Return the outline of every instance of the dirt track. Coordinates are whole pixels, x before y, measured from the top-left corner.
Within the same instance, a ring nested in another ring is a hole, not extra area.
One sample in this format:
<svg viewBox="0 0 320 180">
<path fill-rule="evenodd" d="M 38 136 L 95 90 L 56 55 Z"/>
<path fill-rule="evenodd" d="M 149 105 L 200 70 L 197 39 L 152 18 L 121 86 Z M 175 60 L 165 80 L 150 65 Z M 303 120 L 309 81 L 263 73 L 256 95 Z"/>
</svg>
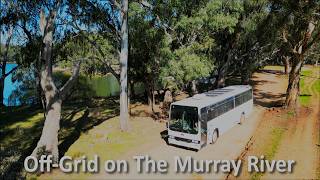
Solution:
<svg viewBox="0 0 320 180">
<path fill-rule="evenodd" d="M 266 174 L 263 179 L 317 179 L 316 169 L 319 162 L 319 156 L 316 143 L 317 144 L 319 132 L 319 92 L 314 91 L 311 87 L 319 77 L 318 72 L 314 71 L 313 74 L 315 78 L 311 78 L 305 77 L 306 83 L 308 85 L 309 91 L 312 95 L 311 107 L 305 108 L 300 107 L 299 111 L 297 113 L 298 115 L 289 122 L 288 130 L 285 134 L 281 142 L 281 144 L 274 158 L 275 159 L 283 159 L 287 160 L 292 159 L 297 162 L 293 173 L 278 173 Z"/>
<path fill-rule="evenodd" d="M 238 125 L 221 136 L 214 145 L 210 145 L 197 152 L 185 149 L 167 145 L 165 140 L 161 138 L 161 134 L 166 130 L 164 123 L 158 123 L 153 121 L 149 118 L 133 117 L 129 123 L 134 123 L 135 131 L 140 131 L 142 135 L 141 138 L 148 136 L 145 143 L 132 147 L 127 147 L 125 153 L 115 159 L 127 160 L 129 163 L 129 174 L 108 174 L 103 171 L 93 176 L 85 176 L 86 178 L 95 179 L 225 179 L 228 174 L 210 172 L 212 173 L 200 174 L 191 173 L 183 174 L 182 173 L 176 174 L 174 170 L 173 156 L 179 156 L 182 158 L 190 156 L 197 160 L 232 160 L 237 159 L 244 150 L 247 143 L 253 135 L 261 132 L 256 128 L 262 125 L 261 130 L 266 130 L 270 127 L 263 125 L 268 125 L 268 120 L 275 115 L 269 112 L 268 107 L 276 106 L 280 105 L 283 100 L 287 84 L 286 76 L 273 72 L 262 72 L 254 74 L 252 80 L 252 84 L 254 88 L 255 104 L 254 110 L 249 119 L 247 119 L 243 125 Z M 296 123 L 296 131 L 290 131 L 286 132 L 274 159 L 293 159 L 300 162 L 301 161 L 300 165 L 304 167 L 310 168 L 309 170 L 302 168 L 294 172 L 299 173 L 299 176 L 284 176 L 287 178 L 306 177 L 304 178 L 314 178 L 314 169 L 317 165 L 313 161 L 317 160 L 314 150 L 310 149 L 314 140 L 313 136 L 317 129 L 313 129 L 313 118 L 314 112 L 308 120 Z M 132 157 L 138 155 L 147 155 L 156 160 L 166 160 L 169 164 L 168 173 L 153 173 L 149 174 L 145 173 L 137 173 L 135 169 L 135 162 Z M 54 177 L 66 179 L 70 177 L 66 174 L 56 171 L 54 174 L 41 176 L 41 178 L 50 179 Z M 87 134 L 94 133 L 95 129 L 99 129 L 99 131 L 108 132 L 98 127 L 88 132 Z M 274 179 L 277 176 L 266 175 L 262 178 Z M 287 151 L 289 147 L 296 147 L 295 150 Z M 305 140 L 306 137 L 308 139 L 301 144 L 300 139 Z M 240 176 L 240 178 L 248 178 L 251 176 Z M 103 152 L 108 154 L 108 149 L 104 149 Z M 308 158 L 304 159 L 306 153 L 308 153 Z M 99 126 L 109 126 L 104 123 Z M 263 137 L 260 141 L 263 145 Z M 300 145 L 306 145 L 306 149 Z M 314 106 L 315 109 L 320 106 Z M 266 124 L 261 124 L 262 121 Z M 241 171 L 246 171 L 245 168 Z"/>
<path fill-rule="evenodd" d="M 224 179 L 227 174 L 219 173 L 193 174 L 176 174 L 173 169 L 174 164 L 173 159 L 174 156 L 179 156 L 183 158 L 187 156 L 191 156 L 197 160 L 215 160 L 213 159 L 222 160 L 233 160 L 237 158 L 245 148 L 246 143 L 247 143 L 255 130 L 263 113 L 266 109 L 259 105 L 255 105 L 254 110 L 249 119 L 242 125 L 238 125 L 221 136 L 216 144 L 208 146 L 198 152 L 188 150 L 172 146 L 168 146 L 164 140 L 159 137 L 152 142 L 147 142 L 147 145 L 142 146 L 141 148 L 133 149 L 122 157 L 129 161 L 131 168 L 135 168 L 135 161 L 132 160 L 132 156 L 139 155 L 149 155 L 153 159 L 160 160 L 162 159 L 167 161 L 171 165 L 167 174 L 155 173 L 157 174 L 146 174 L 144 173 L 140 174 L 136 173 L 135 169 L 131 170 L 127 175 L 119 175 L 119 174 L 107 176 L 104 173 L 99 175 L 95 178 L 126 179 L 150 179 L 194 179 Z M 271 103 L 275 100 L 274 97 L 280 97 L 286 85 L 282 83 L 281 76 L 269 73 L 258 73 L 254 76 L 253 80 L 255 95 L 258 104 L 265 105 Z M 266 98 L 262 98 L 267 95 L 269 96 Z M 165 130 L 164 126 L 162 130 Z"/>
</svg>

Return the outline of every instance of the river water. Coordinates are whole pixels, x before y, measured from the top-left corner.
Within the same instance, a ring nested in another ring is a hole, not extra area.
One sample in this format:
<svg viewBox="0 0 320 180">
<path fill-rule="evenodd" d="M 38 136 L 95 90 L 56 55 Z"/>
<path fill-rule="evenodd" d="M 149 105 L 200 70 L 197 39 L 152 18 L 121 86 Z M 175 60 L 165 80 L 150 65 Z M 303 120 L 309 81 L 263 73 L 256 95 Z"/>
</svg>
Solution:
<svg viewBox="0 0 320 180">
<path fill-rule="evenodd" d="M 18 88 L 19 84 L 18 82 L 13 82 L 12 79 L 12 74 L 11 74 L 7 76 L 5 80 L 4 97 L 4 101 L 2 102 L 6 105 L 10 104 L 9 103 L 8 100 L 13 91 L 17 88 Z M 13 69 L 13 68 L 17 66 L 17 64 L 7 64 L 6 67 L 6 73 Z M 14 103 L 17 104 L 15 105 L 19 105 L 21 103 L 18 101 Z"/>
<path fill-rule="evenodd" d="M 84 96 L 95 97 L 103 97 L 118 96 L 120 91 L 119 83 L 115 77 L 110 74 L 106 74 L 108 75 L 100 76 L 96 75 L 91 77 L 81 75 L 78 82 L 79 82 L 76 88 L 81 92 L 78 95 L 80 98 Z M 4 104 L 7 106 L 17 106 L 21 104 L 19 98 L 11 98 L 10 95 L 22 85 L 22 82 L 12 82 L 12 74 L 9 74 L 5 80 L 4 99 Z M 135 84 L 135 93 L 139 94 L 144 92 L 144 88 L 142 83 L 137 83 L 139 84 Z M 58 79 L 62 80 L 62 79 L 66 80 L 70 77 L 64 73 L 60 73 L 56 72 L 54 76 Z M 6 72 L 8 72 L 13 68 L 17 66 L 17 64 L 7 64 L 6 68 Z M 27 98 L 32 98 L 31 96 Z"/>
</svg>

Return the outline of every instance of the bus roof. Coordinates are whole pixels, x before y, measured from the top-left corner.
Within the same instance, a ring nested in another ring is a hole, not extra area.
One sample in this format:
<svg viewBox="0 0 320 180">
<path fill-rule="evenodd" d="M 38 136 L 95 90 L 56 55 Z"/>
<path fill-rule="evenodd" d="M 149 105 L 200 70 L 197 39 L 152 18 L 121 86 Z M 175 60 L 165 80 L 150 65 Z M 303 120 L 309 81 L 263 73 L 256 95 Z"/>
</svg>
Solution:
<svg viewBox="0 0 320 180">
<path fill-rule="evenodd" d="M 236 95 L 251 89 L 251 86 L 247 85 L 235 85 L 233 86 L 229 86 L 222 88 L 209 91 L 201 94 L 197 94 L 191 97 L 172 103 L 172 105 L 176 105 L 187 106 L 202 108 L 214 104 L 230 97 L 232 97 Z"/>
</svg>

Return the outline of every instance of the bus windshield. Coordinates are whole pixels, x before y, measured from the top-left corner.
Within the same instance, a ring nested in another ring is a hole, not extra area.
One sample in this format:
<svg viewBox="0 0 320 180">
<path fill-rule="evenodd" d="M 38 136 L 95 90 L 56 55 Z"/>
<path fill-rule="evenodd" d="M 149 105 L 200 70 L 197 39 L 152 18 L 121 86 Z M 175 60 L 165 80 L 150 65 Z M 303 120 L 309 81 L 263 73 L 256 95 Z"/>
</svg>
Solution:
<svg viewBox="0 0 320 180">
<path fill-rule="evenodd" d="M 197 134 L 198 132 L 198 111 L 196 107 L 180 106 L 176 105 L 172 105 L 171 110 L 171 118 L 169 122 L 169 129 L 175 131 L 187 133 L 192 134 Z"/>
</svg>

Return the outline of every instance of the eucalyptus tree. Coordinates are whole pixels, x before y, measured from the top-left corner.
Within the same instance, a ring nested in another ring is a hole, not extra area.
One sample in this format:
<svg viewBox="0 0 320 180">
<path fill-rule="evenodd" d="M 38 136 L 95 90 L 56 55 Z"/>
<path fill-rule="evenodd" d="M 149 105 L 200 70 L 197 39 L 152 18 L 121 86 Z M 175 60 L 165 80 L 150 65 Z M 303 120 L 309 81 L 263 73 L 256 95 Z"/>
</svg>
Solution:
<svg viewBox="0 0 320 180">
<path fill-rule="evenodd" d="M 128 57 L 129 45 L 128 38 L 129 40 L 128 33 L 128 0 L 122 0 L 121 3 L 121 10 L 120 8 L 121 16 L 121 28 L 120 35 L 121 39 L 120 48 L 120 126 L 122 130 L 127 131 L 128 129 L 128 121 L 129 117 L 128 104 Z"/>
<path fill-rule="evenodd" d="M 85 34 L 74 25 L 75 22 L 80 22 L 82 28 L 87 19 L 78 16 L 74 12 L 74 8 L 86 13 L 96 12 L 94 6 L 96 1 L 43 1 L 31 2 L 27 0 L 17 2 L 16 6 L 10 7 L 8 15 L 1 19 L 1 22 L 14 22 L 25 33 L 27 43 L 24 49 L 27 59 L 29 52 L 34 52 L 35 56 L 30 56 L 35 63 L 39 73 L 39 83 L 45 99 L 45 121 L 41 136 L 32 154 L 34 156 L 46 152 L 54 155 L 56 161 L 58 158 L 58 134 L 62 103 L 69 93 L 79 74 L 80 68 L 80 63 L 84 60 L 90 59 L 92 61 L 97 61 L 109 70 L 113 70 L 110 66 L 110 61 L 105 62 L 105 58 L 109 58 L 109 51 L 113 51 L 109 44 L 104 41 L 102 36 L 96 33 Z M 73 72 L 69 80 L 64 84 L 60 85 L 55 82 L 53 76 L 53 66 L 60 60 L 72 61 L 75 62 Z M 96 42 L 102 42 L 97 50 L 86 51 L 82 48 L 90 49 L 84 45 L 84 41 L 92 45 Z M 103 54 L 104 56 L 98 54 L 106 50 L 107 53 Z M 86 30 L 94 27 L 91 26 L 85 26 Z M 109 32 L 106 36 L 113 33 Z M 96 25 L 100 25 L 99 21 Z"/>
<path fill-rule="evenodd" d="M 75 63 L 73 72 L 70 78 L 62 87 L 58 89 L 54 81 L 53 76 L 53 66 L 54 62 L 53 47 L 55 41 L 54 37 L 54 33 L 57 32 L 57 19 L 61 20 L 62 8 L 66 6 L 65 2 L 57 1 L 59 2 L 39 3 L 34 6 L 39 9 L 39 28 L 42 41 L 43 44 L 39 51 L 40 57 L 39 55 L 41 66 L 40 81 L 41 87 L 45 97 L 46 102 L 46 106 L 45 119 L 44 126 L 39 140 L 36 147 L 31 155 L 37 157 L 38 155 L 46 152 L 53 155 L 55 161 L 57 161 L 59 156 L 58 145 L 58 138 L 59 124 L 61 116 L 61 108 L 63 100 L 65 99 L 74 83 L 75 83 L 80 71 L 80 59 Z"/>
<path fill-rule="evenodd" d="M 33 46 L 33 51 L 36 50 L 39 58 L 38 62 L 40 66 L 40 71 L 39 75 L 41 88 L 45 98 L 45 121 L 41 136 L 32 154 L 34 157 L 45 152 L 53 155 L 55 160 L 58 160 L 58 138 L 59 124 L 61 116 L 61 109 L 62 103 L 69 93 L 79 74 L 80 68 L 80 63 L 87 57 L 79 56 L 70 56 L 71 60 L 75 62 L 73 72 L 68 81 L 59 88 L 53 78 L 53 66 L 56 62 L 58 51 L 59 53 L 59 48 L 54 48 L 63 37 L 74 27 L 70 25 L 71 17 L 72 15 L 68 13 L 70 8 L 76 5 L 76 2 L 66 1 L 43 1 L 31 2 L 27 0 L 25 1 L 19 1 L 17 8 L 12 8 L 8 10 L 13 12 L 17 9 L 21 9 L 24 11 L 16 11 L 18 15 L 14 13 L 9 14 L 6 18 L 2 18 L 2 20 L 8 19 L 18 23 L 25 33 L 31 44 L 31 32 L 37 37 L 34 39 L 39 39 L 41 46 Z M 31 15 L 31 18 L 26 18 L 27 15 Z M 36 24 L 36 26 L 29 26 L 32 24 Z M 32 23 L 32 21 L 36 21 L 36 23 Z"/>
<path fill-rule="evenodd" d="M 129 73 L 130 77 L 131 89 L 132 89 L 134 85 L 133 83 L 139 82 L 143 83 L 146 91 L 147 99 L 149 106 L 149 110 L 152 114 L 154 111 L 154 102 L 155 104 L 154 92 L 159 86 L 158 81 L 160 70 L 166 60 L 165 61 L 165 56 L 164 51 L 167 47 L 165 43 L 165 32 L 162 27 L 158 24 L 159 22 L 156 15 L 152 14 L 152 9 L 147 8 L 137 2 L 131 2 L 129 8 L 129 32 L 130 36 L 129 39 L 130 43 L 129 64 Z"/>
<path fill-rule="evenodd" d="M 248 84 L 252 73 L 263 66 L 278 55 L 279 51 L 278 47 L 276 42 L 270 42 L 267 31 L 268 33 L 271 29 L 266 24 L 270 10 L 270 5 L 268 0 L 264 0 L 254 1 L 248 0 L 242 2 L 243 10 L 240 15 L 233 36 L 234 38 L 229 39 L 229 43 L 233 43 L 232 52 L 232 58 L 231 56 L 232 63 L 228 65 L 228 70 L 226 73 L 233 76 L 241 76 L 241 84 Z"/>
<path fill-rule="evenodd" d="M 41 101 L 42 93 L 40 85 L 40 71 L 39 52 L 34 51 L 34 49 L 39 49 L 41 44 L 41 36 L 40 38 L 38 23 L 36 17 L 38 13 L 36 8 L 34 8 L 34 4 L 27 1 L 2 1 L 1 12 L 1 17 L 0 21 L 1 27 L 12 27 L 14 37 L 14 46 L 19 47 L 19 51 L 14 52 L 19 54 L 20 58 L 9 59 L 19 65 L 15 67 L 10 73 L 15 72 L 18 68 L 19 72 L 15 74 L 20 74 L 30 66 L 34 66 L 35 70 L 29 73 L 33 73 L 36 80 L 36 86 L 38 96 L 37 100 L 40 105 L 44 101 Z M 20 80 L 18 77 L 14 79 Z"/>
<path fill-rule="evenodd" d="M 196 11 L 188 12 L 185 14 L 179 14 L 180 18 L 176 20 L 173 26 L 174 33 L 172 44 L 173 47 L 177 47 L 173 50 L 175 56 L 174 60 L 169 62 L 167 67 L 163 71 L 164 77 L 171 76 L 181 85 L 192 82 L 195 79 L 209 76 L 215 69 L 217 72 L 217 86 L 223 86 L 225 77 L 227 73 L 228 68 L 232 62 L 234 47 L 236 43 L 237 33 L 237 26 L 241 12 L 243 11 L 242 1 L 219 1 L 203 1 Z"/>
<path fill-rule="evenodd" d="M 291 71 L 290 71 L 285 103 L 286 107 L 291 108 L 295 107 L 297 103 L 297 98 L 300 92 L 299 88 L 300 78 L 301 69 L 305 61 L 305 56 L 314 45 L 315 44 L 320 41 L 320 2 L 316 0 L 305 1 L 299 0 L 295 1 L 286 0 L 282 1 L 271 1 L 274 5 L 276 7 L 276 11 L 273 11 L 273 15 L 278 18 L 274 18 L 273 24 L 281 24 L 278 33 L 282 35 L 280 36 L 283 46 L 283 50 L 290 58 L 290 65 Z"/>
<path fill-rule="evenodd" d="M 105 52 L 101 49 L 100 45 L 97 41 L 88 39 L 92 46 L 98 50 L 102 57 L 101 59 L 105 62 L 105 68 L 109 71 L 117 78 L 120 83 L 120 128 L 124 131 L 128 130 L 128 121 L 129 117 L 128 110 L 128 75 L 127 71 L 128 67 L 128 53 L 129 49 L 128 34 L 128 0 L 122 0 L 120 4 L 116 1 L 98 1 L 95 0 L 91 1 L 84 1 L 76 6 L 70 9 L 70 14 L 71 12 L 73 18 L 77 19 L 81 19 L 80 25 L 78 25 L 76 20 L 73 21 L 73 24 L 77 31 L 81 33 L 85 31 L 89 32 L 94 31 L 98 33 L 103 33 L 111 39 L 119 57 L 119 73 L 111 66 L 110 62 L 106 57 Z M 87 28 L 85 29 L 81 28 L 81 25 L 85 25 Z"/>
</svg>

